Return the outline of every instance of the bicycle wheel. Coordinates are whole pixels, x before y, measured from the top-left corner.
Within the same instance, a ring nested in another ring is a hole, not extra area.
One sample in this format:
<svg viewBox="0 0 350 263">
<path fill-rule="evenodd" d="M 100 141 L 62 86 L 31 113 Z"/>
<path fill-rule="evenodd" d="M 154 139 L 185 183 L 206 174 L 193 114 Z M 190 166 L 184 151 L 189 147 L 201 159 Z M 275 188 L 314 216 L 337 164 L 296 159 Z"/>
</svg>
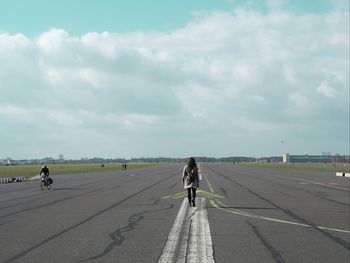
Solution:
<svg viewBox="0 0 350 263">
<path fill-rule="evenodd" d="M 46 190 L 45 189 L 45 185 L 44 181 L 41 181 L 41 182 L 40 186 L 42 191 Z"/>
<path fill-rule="evenodd" d="M 47 190 L 50 190 L 50 183 L 48 181 L 46 186 L 47 188 Z"/>
</svg>

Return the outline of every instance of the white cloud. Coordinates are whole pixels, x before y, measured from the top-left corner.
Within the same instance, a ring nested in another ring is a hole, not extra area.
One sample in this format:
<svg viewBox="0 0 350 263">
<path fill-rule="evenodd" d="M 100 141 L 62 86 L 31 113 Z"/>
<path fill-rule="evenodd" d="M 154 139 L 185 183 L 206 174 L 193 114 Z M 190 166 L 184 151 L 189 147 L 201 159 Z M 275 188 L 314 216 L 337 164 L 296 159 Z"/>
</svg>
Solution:
<svg viewBox="0 0 350 263">
<path fill-rule="evenodd" d="M 40 35 L 37 39 L 30 39 L 23 35 L 0 34 L 0 116 L 41 116 L 50 123 L 52 131 L 66 126 L 99 139 L 104 136 L 110 140 L 112 145 L 119 135 L 126 140 L 131 140 L 126 131 L 141 135 L 146 129 L 151 135 L 144 140 L 160 136 L 165 140 L 148 142 L 159 148 L 168 143 L 177 149 L 191 138 L 199 143 L 209 139 L 218 139 L 229 149 L 229 145 L 238 150 L 231 153 L 209 148 L 204 154 L 239 154 L 239 149 L 244 148 L 244 141 L 253 141 L 247 136 L 256 130 L 262 131 L 255 136 L 276 136 L 277 131 L 293 134 L 288 123 L 297 119 L 303 124 L 304 130 L 311 130 L 315 124 L 314 119 L 321 119 L 328 124 L 334 122 L 329 105 L 319 103 L 328 98 L 338 99 L 340 106 L 335 109 L 340 119 L 348 114 L 349 61 L 348 57 L 349 39 L 348 13 L 335 11 L 325 14 L 295 14 L 279 11 L 284 1 L 269 1 L 275 7 L 274 12 L 263 13 L 239 10 L 234 13 L 218 13 L 198 16 L 196 20 L 177 30 L 169 33 L 141 32 L 120 34 L 107 32 L 100 33 L 92 32 L 79 37 L 70 36 L 64 29 L 53 29 Z M 33 124 L 34 132 L 51 132 Z M 231 141 L 234 133 L 242 135 L 238 141 Z M 166 154 L 181 155 L 180 151 Z M 314 96 L 315 88 L 321 96 Z M 83 141 L 88 139 L 81 136 L 78 140 Z M 59 137 L 64 138 L 64 129 Z M 168 138 L 179 138 L 176 142 Z"/>
<path fill-rule="evenodd" d="M 48 112 L 48 122 L 54 124 L 52 125 L 57 125 L 62 126 L 60 125 L 71 127 L 79 126 L 79 125 L 83 124 L 83 121 L 82 120 L 77 118 L 71 114 L 67 113 L 69 112 L 65 112 L 54 110 Z"/>
<path fill-rule="evenodd" d="M 95 50 L 101 54 L 106 58 L 114 59 L 117 58 L 118 54 L 118 38 L 119 38 L 117 34 L 113 34 L 106 32 L 104 32 L 101 34 L 95 32 L 91 32 L 86 34 L 81 37 L 81 43 L 87 47 L 93 50 Z"/>
<path fill-rule="evenodd" d="M 307 113 L 312 107 L 312 103 L 310 99 L 306 96 L 300 92 L 296 92 L 289 95 L 289 102 L 290 104 L 288 110 L 291 114 L 296 114 L 302 117 L 301 113 L 302 114 Z"/>
<path fill-rule="evenodd" d="M 5 50 L 13 50 L 20 51 L 30 46 L 31 42 L 25 35 L 21 34 L 10 35 L 6 33 L 1 33 L 0 31 L 0 49 L 4 51 Z"/>
<path fill-rule="evenodd" d="M 323 82 L 318 86 L 317 91 L 326 97 L 331 98 L 333 98 L 335 95 L 335 90 L 331 87 L 325 82 Z"/>
<path fill-rule="evenodd" d="M 28 120 L 31 116 L 31 114 L 30 110 L 24 108 L 19 106 L 8 105 L 6 106 L 0 106 L 0 117 L 5 118 L 16 121 L 24 121 Z"/>
<path fill-rule="evenodd" d="M 267 105 L 266 104 L 268 103 L 264 97 L 256 94 L 254 95 L 253 95 L 250 97 L 253 102 L 257 102 L 258 103 Z"/>
<path fill-rule="evenodd" d="M 123 123 L 128 127 L 139 128 L 141 128 L 146 125 L 147 126 L 157 124 L 155 123 L 159 120 L 158 116 L 153 115 L 141 114 L 125 114 L 122 118 Z"/>
<path fill-rule="evenodd" d="M 102 72 L 99 72 L 92 68 L 83 68 L 79 70 L 78 71 L 78 75 L 81 79 L 82 80 L 88 84 L 92 85 L 94 87 L 98 87 L 102 88 L 104 83 L 108 82 L 109 81 L 107 80 L 111 78 L 106 74 Z"/>
<path fill-rule="evenodd" d="M 67 44 L 71 42 L 74 42 L 74 38 L 70 37 L 68 33 L 65 30 L 61 29 L 54 28 L 49 31 L 44 33 L 38 38 L 37 43 L 38 48 L 44 52 L 47 53 L 55 53 L 61 51 L 61 49 L 64 49 Z"/>
</svg>

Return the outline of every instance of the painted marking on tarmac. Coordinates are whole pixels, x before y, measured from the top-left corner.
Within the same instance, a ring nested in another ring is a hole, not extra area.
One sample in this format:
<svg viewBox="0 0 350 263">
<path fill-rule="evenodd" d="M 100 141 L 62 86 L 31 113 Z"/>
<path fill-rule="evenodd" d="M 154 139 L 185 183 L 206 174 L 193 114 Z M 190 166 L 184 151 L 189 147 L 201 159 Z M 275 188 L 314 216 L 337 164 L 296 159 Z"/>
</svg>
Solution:
<svg viewBox="0 0 350 263">
<path fill-rule="evenodd" d="M 211 192 L 214 193 L 213 189 L 206 175 L 205 174 L 205 178 L 206 180 L 208 185 Z"/>
<path fill-rule="evenodd" d="M 199 176 L 199 181 L 202 181 L 202 174 L 199 170 L 199 174 L 198 172 Z"/>
<path fill-rule="evenodd" d="M 202 179 L 202 175 L 201 171 L 200 164 L 198 164 L 198 174 L 200 182 Z"/>
<path fill-rule="evenodd" d="M 223 199 L 224 197 L 220 195 L 210 192 L 206 191 L 202 189 L 197 189 L 196 194 L 197 192 L 197 195 L 209 198 L 209 199 L 218 198 Z M 173 194 L 162 197 L 162 199 L 178 199 L 182 198 L 187 197 L 187 191 L 183 191 Z"/>
<path fill-rule="evenodd" d="M 231 208 L 224 208 L 227 206 L 221 202 L 217 200 L 210 200 L 210 203 L 216 208 L 223 211 L 234 214 L 247 217 L 259 219 L 269 221 L 299 226 L 310 228 L 314 228 L 331 231 L 336 232 L 346 233 L 350 233 L 350 230 L 346 230 L 327 227 L 319 226 L 314 226 L 306 224 L 294 222 L 292 221 L 282 220 L 264 216 L 261 216 L 249 213 L 235 209 Z"/>
<path fill-rule="evenodd" d="M 161 256 L 158 262 L 160 263 L 171 262 L 187 262 L 191 263 L 195 262 L 214 263 L 213 250 L 209 224 L 206 207 L 205 198 L 201 197 L 198 201 L 197 207 L 189 208 L 188 210 L 188 201 L 185 197 L 169 235 L 168 240 L 164 248 Z"/>
<path fill-rule="evenodd" d="M 220 210 L 233 214 L 247 217 L 254 218 L 262 220 L 293 225 L 310 228 L 314 228 L 331 231 L 336 232 L 346 233 L 350 233 L 350 230 L 346 230 L 334 228 L 319 226 L 314 226 L 306 224 L 291 221 L 283 220 L 278 219 L 264 216 L 261 216 L 253 214 L 238 210 L 239 209 L 228 208 L 225 204 L 220 201 L 216 199 L 211 199 L 210 202 L 212 206 Z M 212 192 L 212 188 L 208 179 L 205 177 L 209 187 Z"/>
<path fill-rule="evenodd" d="M 300 183 L 302 182 L 305 183 L 311 184 L 318 185 L 331 188 L 337 189 L 346 190 L 350 191 L 350 188 L 346 188 L 333 185 L 324 183 L 316 182 L 308 180 L 302 179 L 299 178 L 299 179 L 282 176 L 276 175 L 269 175 L 271 176 L 280 178 L 289 180 L 296 181 Z"/>
</svg>

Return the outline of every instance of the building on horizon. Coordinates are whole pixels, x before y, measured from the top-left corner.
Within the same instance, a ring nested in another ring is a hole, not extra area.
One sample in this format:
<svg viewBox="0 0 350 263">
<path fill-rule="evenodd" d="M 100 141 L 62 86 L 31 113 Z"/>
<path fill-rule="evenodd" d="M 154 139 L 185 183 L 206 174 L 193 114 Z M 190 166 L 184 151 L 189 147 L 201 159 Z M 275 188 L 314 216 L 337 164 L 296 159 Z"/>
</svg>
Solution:
<svg viewBox="0 0 350 263">
<path fill-rule="evenodd" d="M 285 153 L 284 155 L 283 153 L 283 163 L 289 163 L 290 161 L 290 157 L 289 153 Z"/>
</svg>

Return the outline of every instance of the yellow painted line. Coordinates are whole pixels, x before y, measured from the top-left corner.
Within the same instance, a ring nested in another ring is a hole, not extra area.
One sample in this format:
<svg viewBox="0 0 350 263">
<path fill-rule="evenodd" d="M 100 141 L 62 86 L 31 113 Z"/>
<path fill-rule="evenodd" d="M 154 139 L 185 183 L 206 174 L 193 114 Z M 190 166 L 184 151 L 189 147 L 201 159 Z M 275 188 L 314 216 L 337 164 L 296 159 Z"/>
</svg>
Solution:
<svg viewBox="0 0 350 263">
<path fill-rule="evenodd" d="M 213 193 L 200 189 L 197 190 L 197 195 L 199 195 L 210 199 L 219 198 L 224 198 L 223 196 Z M 162 197 L 162 199 L 178 199 L 182 198 L 187 197 L 187 193 L 186 191 L 183 191 L 173 194 Z"/>
<path fill-rule="evenodd" d="M 162 197 L 162 199 L 171 199 L 169 198 L 176 199 L 183 198 L 187 196 L 187 193 L 184 191 L 183 191 L 173 194 Z"/>
<path fill-rule="evenodd" d="M 214 207 L 220 210 L 230 213 L 242 216 L 263 220 L 286 224 L 293 225 L 310 228 L 317 228 L 319 229 L 331 231 L 345 233 L 350 233 L 350 230 L 345 230 L 339 229 L 320 226 L 314 226 L 306 224 L 294 222 L 292 221 L 282 220 L 268 217 L 251 214 L 246 212 L 231 208 L 223 208 L 227 205 L 224 204 L 220 201 L 216 199 L 215 199 L 210 200 L 210 202 Z M 211 191 L 213 192 L 211 185 L 209 181 L 205 175 L 205 177 Z M 217 205 L 220 204 L 221 206 Z M 286 178 L 289 179 L 291 178 Z"/>
<path fill-rule="evenodd" d="M 205 178 L 212 193 L 199 189 L 198 188 L 197 193 L 201 193 L 201 195 L 203 195 L 211 199 L 210 202 L 212 206 L 220 210 L 233 214 L 262 220 L 292 225 L 309 228 L 315 228 L 323 230 L 350 234 L 350 230 L 346 230 L 334 228 L 319 226 L 314 226 L 306 224 L 291 221 L 283 220 L 278 219 L 264 216 L 261 216 L 249 213 L 235 209 L 231 208 L 223 208 L 227 206 L 226 205 L 220 201 L 214 198 L 216 197 L 223 198 L 222 196 L 215 194 L 211 185 L 206 175 L 204 175 Z M 182 193 L 178 193 L 176 194 L 165 197 L 163 197 L 163 199 L 170 198 L 173 196 L 177 197 L 178 196 Z M 315 183 L 311 181 L 306 180 L 298 180 L 301 181 L 305 181 L 309 183 Z M 279 176 L 275 177 L 279 177 L 292 180 L 294 180 L 290 178 Z M 182 192 L 185 196 L 188 195 L 184 192 Z M 299 179 L 294 179 L 295 181 L 299 181 L 297 180 Z"/>
<path fill-rule="evenodd" d="M 204 190 L 200 189 L 197 190 L 197 194 L 198 194 L 205 197 L 212 199 L 217 198 L 221 198 L 223 199 L 224 197 L 220 195 L 214 193 L 208 192 Z"/>
<path fill-rule="evenodd" d="M 286 224 L 293 225 L 310 228 L 314 228 L 336 232 L 346 233 L 350 233 L 350 230 L 346 230 L 333 228 L 320 226 L 314 226 L 306 224 L 294 222 L 292 221 L 282 220 L 268 217 L 256 215 L 241 211 L 236 209 L 230 208 L 224 208 L 225 205 L 221 202 L 217 200 L 210 200 L 210 203 L 216 208 L 223 211 L 234 214 L 247 217 L 263 220 L 269 221 Z M 221 206 L 218 205 L 220 204 Z"/>
</svg>

